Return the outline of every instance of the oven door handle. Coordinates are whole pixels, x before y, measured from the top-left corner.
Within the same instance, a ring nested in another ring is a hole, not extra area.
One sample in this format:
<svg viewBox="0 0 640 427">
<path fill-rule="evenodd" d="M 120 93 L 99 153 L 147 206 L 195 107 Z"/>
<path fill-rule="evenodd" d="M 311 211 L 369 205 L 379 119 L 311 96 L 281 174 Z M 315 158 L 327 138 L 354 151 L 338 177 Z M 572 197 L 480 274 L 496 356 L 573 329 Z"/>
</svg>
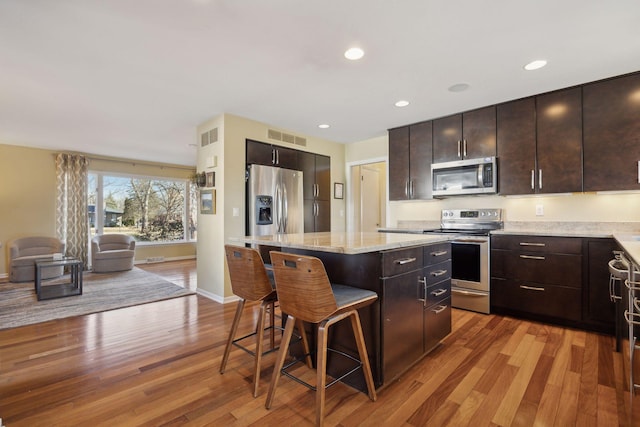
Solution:
<svg viewBox="0 0 640 427">
<path fill-rule="evenodd" d="M 488 295 L 485 293 L 469 291 L 456 289 L 452 289 L 451 292 L 457 294 L 459 294 L 467 296 L 473 296 L 484 297 Z"/>
</svg>

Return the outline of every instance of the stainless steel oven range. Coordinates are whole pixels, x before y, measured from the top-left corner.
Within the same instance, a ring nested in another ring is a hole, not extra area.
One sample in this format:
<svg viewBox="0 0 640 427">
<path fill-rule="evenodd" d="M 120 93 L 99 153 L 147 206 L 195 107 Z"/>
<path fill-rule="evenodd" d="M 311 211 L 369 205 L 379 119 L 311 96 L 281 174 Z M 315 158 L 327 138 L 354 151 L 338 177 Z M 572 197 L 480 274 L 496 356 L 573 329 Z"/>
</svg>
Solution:
<svg viewBox="0 0 640 427">
<path fill-rule="evenodd" d="M 503 228 L 502 209 L 448 209 L 441 212 L 441 228 L 433 230 L 424 230 L 425 233 L 454 233 L 455 236 L 451 242 L 452 258 L 452 307 L 470 310 L 488 314 L 490 310 L 490 279 L 489 274 L 490 262 L 489 258 L 490 250 L 489 232 Z"/>
</svg>

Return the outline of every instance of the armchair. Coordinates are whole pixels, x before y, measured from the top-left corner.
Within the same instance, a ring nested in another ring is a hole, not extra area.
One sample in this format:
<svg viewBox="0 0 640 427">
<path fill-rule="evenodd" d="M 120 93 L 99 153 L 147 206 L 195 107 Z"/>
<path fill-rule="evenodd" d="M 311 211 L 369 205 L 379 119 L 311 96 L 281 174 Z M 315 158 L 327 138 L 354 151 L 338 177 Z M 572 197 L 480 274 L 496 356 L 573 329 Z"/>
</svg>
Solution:
<svg viewBox="0 0 640 427">
<path fill-rule="evenodd" d="M 9 267 L 10 281 L 15 282 L 23 282 L 35 280 L 35 261 L 41 259 L 52 258 L 54 253 L 60 253 L 64 255 L 65 251 L 65 244 L 59 239 L 51 237 L 44 237 L 34 236 L 14 239 L 8 243 L 9 257 Z M 43 271 L 43 279 L 59 276 L 63 273 L 62 267 L 58 268 L 49 268 Z"/>
<path fill-rule="evenodd" d="M 94 236 L 91 241 L 91 249 L 92 271 L 97 273 L 112 272 L 130 270 L 133 268 L 135 253 L 135 241 L 133 237 L 122 234 L 107 234 Z"/>
</svg>

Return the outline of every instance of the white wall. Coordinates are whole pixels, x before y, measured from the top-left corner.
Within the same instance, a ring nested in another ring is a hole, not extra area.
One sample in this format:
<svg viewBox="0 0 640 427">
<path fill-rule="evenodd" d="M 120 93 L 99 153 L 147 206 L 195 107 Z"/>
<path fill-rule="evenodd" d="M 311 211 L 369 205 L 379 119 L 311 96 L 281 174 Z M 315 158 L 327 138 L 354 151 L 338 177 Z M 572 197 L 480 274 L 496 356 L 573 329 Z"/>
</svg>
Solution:
<svg viewBox="0 0 640 427">
<path fill-rule="evenodd" d="M 331 182 L 345 182 L 345 145 L 304 135 L 284 129 L 225 113 L 198 126 L 198 155 L 197 168 L 199 172 L 204 170 L 216 172 L 217 211 L 215 215 L 199 215 L 198 234 L 198 291 L 220 302 L 233 298 L 224 256 L 224 245 L 230 237 L 245 236 L 245 139 L 250 139 L 329 156 L 331 160 Z M 267 129 L 274 129 L 307 138 L 307 147 L 288 144 L 267 139 Z M 331 199 L 332 231 L 345 231 L 345 200 Z M 219 141 L 200 148 L 200 134 L 218 126 Z M 217 155 L 217 168 L 206 169 L 207 158 Z M 234 208 L 238 210 L 238 216 L 233 216 Z"/>
</svg>

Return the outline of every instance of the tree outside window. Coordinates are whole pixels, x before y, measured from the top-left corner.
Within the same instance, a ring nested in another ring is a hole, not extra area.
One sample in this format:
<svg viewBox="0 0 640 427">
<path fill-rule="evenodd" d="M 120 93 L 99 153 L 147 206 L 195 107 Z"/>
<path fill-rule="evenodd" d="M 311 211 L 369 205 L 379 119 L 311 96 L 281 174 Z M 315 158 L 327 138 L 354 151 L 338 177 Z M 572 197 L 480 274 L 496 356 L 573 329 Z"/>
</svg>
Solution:
<svg viewBox="0 0 640 427">
<path fill-rule="evenodd" d="M 132 235 L 138 242 L 170 242 L 195 240 L 197 236 L 197 213 L 196 192 L 190 181 L 161 178 L 122 176 L 109 175 L 98 173 L 89 173 L 89 223 L 92 236 L 96 234 L 116 233 Z"/>
</svg>

